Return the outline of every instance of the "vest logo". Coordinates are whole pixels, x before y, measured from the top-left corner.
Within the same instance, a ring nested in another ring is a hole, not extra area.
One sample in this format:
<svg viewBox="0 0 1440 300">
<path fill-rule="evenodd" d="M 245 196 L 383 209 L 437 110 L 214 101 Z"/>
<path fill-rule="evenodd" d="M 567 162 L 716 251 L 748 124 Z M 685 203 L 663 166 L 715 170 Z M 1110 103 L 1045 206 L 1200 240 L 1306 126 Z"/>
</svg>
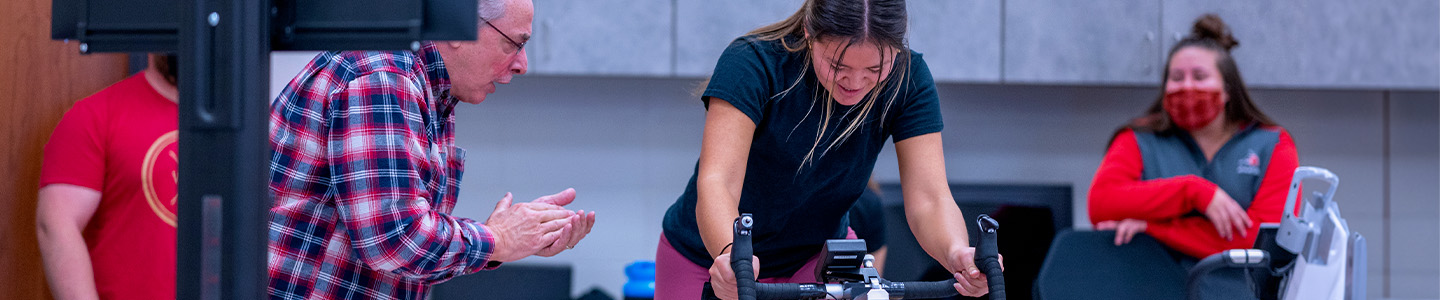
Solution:
<svg viewBox="0 0 1440 300">
<path fill-rule="evenodd" d="M 1239 159 L 1237 166 L 1237 173 L 1242 174 L 1259 175 L 1260 173 L 1259 167 L 1260 161 L 1259 157 L 1255 151 L 1252 148 L 1244 158 Z"/>
</svg>

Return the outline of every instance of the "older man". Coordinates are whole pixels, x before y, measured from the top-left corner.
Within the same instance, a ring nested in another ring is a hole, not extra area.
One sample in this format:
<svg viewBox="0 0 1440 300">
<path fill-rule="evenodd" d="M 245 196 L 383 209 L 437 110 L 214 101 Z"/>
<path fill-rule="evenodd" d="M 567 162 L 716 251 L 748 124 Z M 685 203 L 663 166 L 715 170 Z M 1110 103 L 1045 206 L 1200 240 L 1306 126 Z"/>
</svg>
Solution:
<svg viewBox="0 0 1440 300">
<path fill-rule="evenodd" d="M 523 46 L 530 36 L 534 8 L 530 0 L 480 0 L 478 41 L 425 43 L 418 51 L 382 52 L 331 52 L 318 55 L 271 104 L 271 192 L 275 200 L 271 213 L 269 243 L 269 292 L 273 299 L 424 299 L 430 285 L 533 255 L 552 256 L 577 244 L 590 230 L 595 214 L 564 209 L 576 196 L 572 188 L 528 203 L 512 204 L 510 194 L 501 199 L 485 224 L 449 215 L 456 202 L 465 153 L 454 144 L 454 106 L 461 102 L 478 104 L 495 91 L 495 83 L 508 83 L 514 75 L 526 73 L 527 64 Z"/>
</svg>

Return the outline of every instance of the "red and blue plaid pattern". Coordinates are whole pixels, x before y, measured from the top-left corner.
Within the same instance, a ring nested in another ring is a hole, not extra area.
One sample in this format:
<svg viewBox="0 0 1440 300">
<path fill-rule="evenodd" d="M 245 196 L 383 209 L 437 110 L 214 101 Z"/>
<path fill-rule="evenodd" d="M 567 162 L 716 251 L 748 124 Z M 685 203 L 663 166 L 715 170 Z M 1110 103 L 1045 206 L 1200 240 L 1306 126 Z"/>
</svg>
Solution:
<svg viewBox="0 0 1440 300">
<path fill-rule="evenodd" d="M 455 146 L 453 108 L 458 101 L 450 95 L 448 74 L 434 44 L 427 44 L 419 52 L 328 52 L 319 55 L 294 78 L 271 104 L 270 127 L 272 150 L 270 191 L 274 200 L 269 225 L 269 293 L 272 299 L 423 299 L 430 286 L 454 277 L 498 266 L 498 262 L 489 262 L 495 240 L 486 226 L 473 220 L 449 216 L 456 202 L 463 168 L 464 150 Z"/>
</svg>

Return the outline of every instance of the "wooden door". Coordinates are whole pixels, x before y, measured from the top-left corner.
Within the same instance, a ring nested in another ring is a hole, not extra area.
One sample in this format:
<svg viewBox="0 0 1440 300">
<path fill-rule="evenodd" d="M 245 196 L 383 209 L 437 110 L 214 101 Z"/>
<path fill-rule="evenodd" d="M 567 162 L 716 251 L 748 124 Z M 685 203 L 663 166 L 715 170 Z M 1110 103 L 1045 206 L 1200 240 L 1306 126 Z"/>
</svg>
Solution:
<svg viewBox="0 0 1440 300">
<path fill-rule="evenodd" d="M 0 0 L 0 154 L 0 215 L 0 299 L 49 299 L 50 295 L 45 280 L 36 238 L 35 223 L 36 200 L 43 148 L 59 119 L 76 101 L 126 77 L 127 60 L 124 54 L 102 54 L 80 55 L 77 42 L 50 41 L 51 0 Z"/>
</svg>

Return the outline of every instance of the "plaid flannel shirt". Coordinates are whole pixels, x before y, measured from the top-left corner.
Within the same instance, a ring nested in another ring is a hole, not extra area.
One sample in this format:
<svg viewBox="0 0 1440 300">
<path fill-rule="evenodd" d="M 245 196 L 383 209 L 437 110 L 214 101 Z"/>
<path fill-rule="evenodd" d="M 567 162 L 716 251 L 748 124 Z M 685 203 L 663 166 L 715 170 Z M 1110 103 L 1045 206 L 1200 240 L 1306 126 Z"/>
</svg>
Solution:
<svg viewBox="0 0 1440 300">
<path fill-rule="evenodd" d="M 272 150 L 270 190 L 273 200 L 269 225 L 269 293 L 272 299 L 423 299 L 431 286 L 457 276 L 499 266 L 489 260 L 495 241 L 486 226 L 473 220 L 449 216 L 455 205 L 463 168 L 464 150 L 455 146 L 453 109 L 458 100 L 449 94 L 450 84 L 445 66 L 434 45 L 427 43 L 419 52 L 328 52 L 319 55 L 297 75 L 271 104 L 270 131 Z"/>
</svg>

